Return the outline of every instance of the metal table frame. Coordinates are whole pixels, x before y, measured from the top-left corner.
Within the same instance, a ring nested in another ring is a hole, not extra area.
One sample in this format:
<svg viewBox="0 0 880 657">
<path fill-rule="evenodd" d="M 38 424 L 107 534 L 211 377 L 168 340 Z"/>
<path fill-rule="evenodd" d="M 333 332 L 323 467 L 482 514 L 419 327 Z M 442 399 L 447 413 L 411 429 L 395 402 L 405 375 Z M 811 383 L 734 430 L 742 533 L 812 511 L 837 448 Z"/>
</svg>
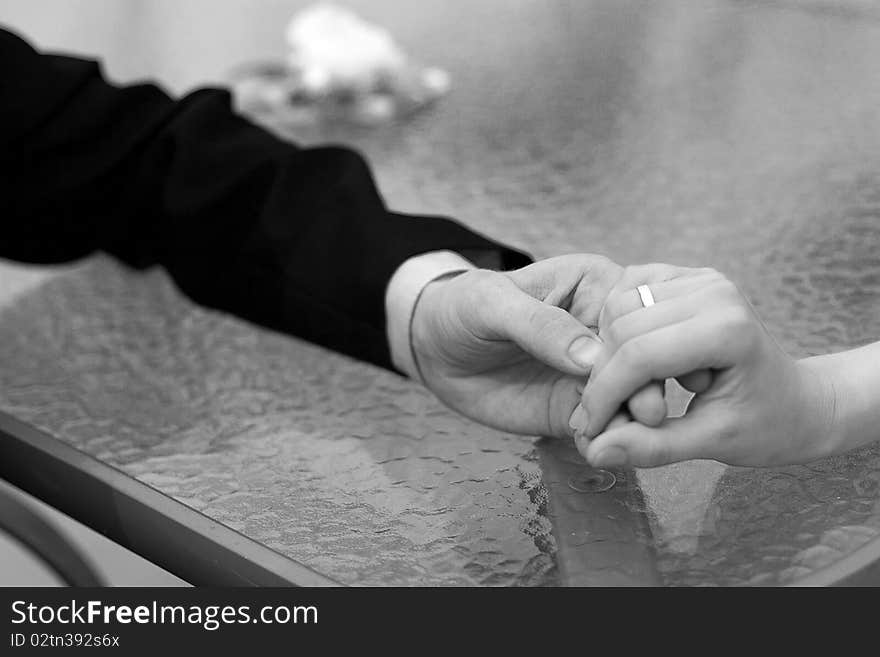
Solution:
<svg viewBox="0 0 880 657">
<path fill-rule="evenodd" d="M 0 477 L 190 583 L 203 586 L 336 586 L 340 584 L 210 518 L 120 471 L 5 413 L 0 412 Z M 792 586 L 880 586 L 880 538 L 875 538 L 845 557 L 795 582 Z"/>
<path fill-rule="evenodd" d="M 0 477 L 87 526 L 192 584 L 206 586 L 337 586 L 338 583 L 210 518 L 120 471 L 5 413 L 0 412 Z"/>
</svg>

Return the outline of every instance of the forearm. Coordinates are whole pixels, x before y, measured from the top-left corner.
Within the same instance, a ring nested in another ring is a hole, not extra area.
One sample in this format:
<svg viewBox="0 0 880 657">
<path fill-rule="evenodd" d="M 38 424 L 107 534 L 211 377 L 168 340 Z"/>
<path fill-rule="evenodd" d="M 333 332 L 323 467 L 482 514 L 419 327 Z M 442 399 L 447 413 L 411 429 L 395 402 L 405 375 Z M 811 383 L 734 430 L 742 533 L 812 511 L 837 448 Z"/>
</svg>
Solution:
<svg viewBox="0 0 880 657">
<path fill-rule="evenodd" d="M 0 30 L 0 219 L 3 229 L 0 256 L 34 262 L 59 262 L 103 250 L 136 267 L 163 265 L 183 291 L 200 303 L 386 367 L 392 367 L 386 334 L 385 293 L 393 273 L 409 258 L 428 251 L 495 252 L 502 267 L 522 266 L 528 259 L 442 217 L 401 215 L 387 210 L 368 167 L 359 154 L 344 148 L 301 149 L 276 137 L 232 112 L 226 91 L 201 90 L 175 101 L 153 84 L 117 88 L 104 80 L 95 62 L 41 54 L 10 33 Z"/>
<path fill-rule="evenodd" d="M 816 405 L 820 426 L 826 427 L 826 442 L 828 455 L 837 455 L 880 439 L 880 341 L 860 348 L 801 360 L 799 364 L 824 390 Z"/>
</svg>

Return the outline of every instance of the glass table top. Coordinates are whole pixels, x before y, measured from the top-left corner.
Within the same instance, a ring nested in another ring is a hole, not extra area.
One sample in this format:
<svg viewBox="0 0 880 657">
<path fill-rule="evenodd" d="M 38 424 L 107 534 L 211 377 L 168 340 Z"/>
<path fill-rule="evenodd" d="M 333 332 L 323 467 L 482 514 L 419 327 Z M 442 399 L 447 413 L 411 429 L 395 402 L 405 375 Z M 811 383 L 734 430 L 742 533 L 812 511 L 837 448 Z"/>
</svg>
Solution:
<svg viewBox="0 0 880 657">
<path fill-rule="evenodd" d="M 162 270 L 135 274 L 100 256 L 53 273 L 4 265 L 0 277 L 0 408 L 256 540 L 342 583 L 363 585 L 774 584 L 808 582 L 880 537 L 880 445 L 805 466 L 756 471 L 699 460 L 651 470 L 617 471 L 618 485 L 603 494 L 577 494 L 564 483 L 579 464 L 570 444 L 488 431 L 443 409 L 426 391 L 389 373 L 196 306 L 179 294 Z M 545 2 L 486 0 L 470 3 L 365 1 L 346 4 L 389 27 L 412 54 L 451 71 L 453 90 L 441 103 L 403 123 L 374 129 L 293 130 L 280 124 L 269 127 L 306 144 L 330 140 L 360 147 L 370 159 L 389 205 L 401 211 L 445 213 L 540 257 L 574 251 L 601 252 L 622 263 L 654 261 L 716 266 L 738 282 L 784 347 L 797 357 L 854 347 L 880 338 L 880 35 L 880 2 Z M 155 74 L 177 91 L 218 79 L 237 64 L 283 54 L 279 27 L 300 3 L 269 3 L 242 26 L 243 3 L 187 2 L 199 40 L 166 19 L 179 9 L 171 2 L 152 2 L 139 21 L 109 1 L 80 7 L 91 27 L 54 28 L 20 2 L 4 1 L 5 20 L 46 45 L 69 46 L 102 54 L 120 79 Z M 131 25 L 128 45 L 109 36 L 108 25 Z"/>
</svg>

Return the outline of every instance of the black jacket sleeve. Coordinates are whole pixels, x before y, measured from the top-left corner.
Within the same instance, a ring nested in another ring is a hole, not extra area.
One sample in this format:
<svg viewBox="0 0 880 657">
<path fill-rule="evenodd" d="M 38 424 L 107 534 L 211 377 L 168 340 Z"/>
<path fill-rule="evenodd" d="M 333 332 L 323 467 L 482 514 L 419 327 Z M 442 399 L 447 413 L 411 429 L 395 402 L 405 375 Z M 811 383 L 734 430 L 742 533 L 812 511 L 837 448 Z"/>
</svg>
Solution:
<svg viewBox="0 0 880 657">
<path fill-rule="evenodd" d="M 497 244 L 446 218 L 397 214 L 386 209 L 364 160 L 353 151 L 334 147 L 302 149 L 277 138 L 232 112 L 227 91 L 201 89 L 175 102 L 152 83 L 120 88 L 105 82 L 95 61 L 39 53 L 14 34 L 0 31 L 0 256 L 35 263 L 65 262 L 102 249 L 133 267 L 164 265 L 182 291 L 198 302 L 391 368 L 385 333 L 384 294 L 387 282 L 399 264 L 412 255 L 438 249 L 495 254 L 505 269 L 528 264 L 528 256 Z"/>
</svg>

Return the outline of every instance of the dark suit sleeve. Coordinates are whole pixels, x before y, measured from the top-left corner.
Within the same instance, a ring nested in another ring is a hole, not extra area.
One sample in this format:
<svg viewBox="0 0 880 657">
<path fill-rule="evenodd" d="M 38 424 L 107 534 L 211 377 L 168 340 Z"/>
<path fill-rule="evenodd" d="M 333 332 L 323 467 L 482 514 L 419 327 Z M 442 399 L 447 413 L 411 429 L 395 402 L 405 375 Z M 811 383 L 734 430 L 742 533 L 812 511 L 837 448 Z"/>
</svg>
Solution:
<svg viewBox="0 0 880 657">
<path fill-rule="evenodd" d="M 384 295 L 387 282 L 399 264 L 412 255 L 442 248 L 497 258 L 505 269 L 529 263 L 527 256 L 486 239 L 448 218 L 396 214 L 385 207 L 363 158 L 351 150 L 335 147 L 302 149 L 277 138 L 232 112 L 227 91 L 203 89 L 174 101 L 152 83 L 121 88 L 106 83 L 96 62 L 38 53 L 12 33 L 0 32 L 0 256 L 36 263 L 67 261 L 102 249 L 133 267 L 164 266 L 184 293 L 200 303 L 391 368 L 385 333 Z"/>
</svg>

